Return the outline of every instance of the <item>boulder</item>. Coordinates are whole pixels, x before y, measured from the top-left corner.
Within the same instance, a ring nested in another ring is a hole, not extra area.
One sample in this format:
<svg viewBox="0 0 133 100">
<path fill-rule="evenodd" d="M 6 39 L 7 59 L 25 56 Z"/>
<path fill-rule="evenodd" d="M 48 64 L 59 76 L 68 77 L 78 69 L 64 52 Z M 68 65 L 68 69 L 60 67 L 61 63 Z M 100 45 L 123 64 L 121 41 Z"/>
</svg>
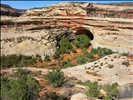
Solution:
<svg viewBox="0 0 133 100">
<path fill-rule="evenodd" d="M 105 90 L 101 89 L 100 92 L 103 97 L 106 97 L 107 96 L 107 92 Z"/>
<path fill-rule="evenodd" d="M 78 94 L 74 94 L 71 98 L 70 100 L 89 100 L 87 96 L 85 94 L 81 93 L 76 93 Z"/>
</svg>

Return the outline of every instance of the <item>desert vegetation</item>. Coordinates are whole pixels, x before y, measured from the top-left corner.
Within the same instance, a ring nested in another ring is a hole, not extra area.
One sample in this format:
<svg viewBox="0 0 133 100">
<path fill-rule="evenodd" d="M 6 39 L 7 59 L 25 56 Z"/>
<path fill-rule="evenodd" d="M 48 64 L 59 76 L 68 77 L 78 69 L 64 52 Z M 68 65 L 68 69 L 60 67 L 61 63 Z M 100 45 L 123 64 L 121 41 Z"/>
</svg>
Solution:
<svg viewBox="0 0 133 100">
<path fill-rule="evenodd" d="M 25 67 L 33 64 L 37 61 L 36 60 L 34 57 L 30 56 L 21 55 L 17 55 L 13 54 L 15 55 L 8 55 L 6 56 L 4 55 L 0 57 L 1 61 L 1 67 L 3 68 L 16 67 Z"/>
<path fill-rule="evenodd" d="M 50 72 L 46 75 L 45 76 L 44 78 L 47 80 L 47 84 L 50 85 L 57 86 L 61 86 L 64 82 L 65 79 L 64 74 L 60 69 L 55 69 L 57 70 L 52 70 L 52 72 Z"/>
<path fill-rule="evenodd" d="M 54 63 L 49 64 L 48 67 L 49 65 L 54 66 L 56 66 L 62 68 L 72 67 L 77 65 L 84 64 L 88 62 L 91 62 L 96 60 L 100 58 L 113 53 L 113 51 L 109 49 L 105 48 L 101 48 L 99 47 L 94 49 L 93 47 L 90 51 L 87 50 L 90 45 L 90 40 L 88 36 L 84 34 L 81 35 L 77 35 L 77 36 L 74 40 L 70 42 L 69 39 L 65 38 L 61 39 L 59 42 L 59 47 L 56 51 L 52 59 L 49 55 L 44 55 L 44 60 L 42 61 L 41 56 L 39 55 L 34 56 L 36 57 L 21 55 L 6 55 L 8 56 L 2 55 L 1 58 L 1 66 L 2 68 L 17 67 L 25 67 L 31 65 L 35 66 L 39 66 L 43 67 L 44 65 L 35 65 L 36 61 L 39 61 L 44 62 L 48 63 L 49 62 L 53 59 L 57 61 Z M 66 58 L 66 56 L 69 56 L 69 58 Z M 71 57 L 72 53 L 74 56 Z M 79 50 L 82 52 L 77 52 Z M 46 67 L 47 65 L 48 64 L 45 64 Z M 95 56 L 96 55 L 98 56 Z"/>
<path fill-rule="evenodd" d="M 59 42 L 60 44 L 59 48 L 56 51 L 54 57 L 56 59 L 60 59 L 60 61 L 62 68 L 71 67 L 75 65 L 79 65 L 84 64 L 88 62 L 91 62 L 101 58 L 107 55 L 114 53 L 111 49 L 98 47 L 98 48 L 93 49 L 95 48 L 93 48 L 89 51 L 87 51 L 87 50 L 90 45 L 90 40 L 88 36 L 84 34 L 80 35 L 77 35 L 76 39 L 71 42 L 69 42 L 69 40 L 65 38 L 64 38 Z M 67 54 L 71 56 L 70 52 L 71 53 L 78 54 L 71 59 L 67 59 L 63 60 L 63 59 L 65 56 L 65 54 Z M 79 49 L 83 52 L 79 53 L 81 54 L 77 53 L 77 49 Z M 95 56 L 96 55 L 98 56 Z"/>
<path fill-rule="evenodd" d="M 47 73 L 49 74 L 44 75 L 44 79 L 46 82 L 46 87 L 53 86 L 51 87 L 59 88 L 63 86 L 66 82 L 67 78 L 65 77 L 63 72 L 60 70 L 63 68 L 73 67 L 74 66 L 83 64 L 94 61 L 106 55 L 114 53 L 113 52 L 113 51 L 109 49 L 105 48 L 101 48 L 99 47 L 95 49 L 93 48 L 88 51 L 88 47 L 90 46 L 90 40 L 88 36 L 84 34 L 80 35 L 78 35 L 74 40 L 70 42 L 68 38 L 64 38 L 59 41 L 59 47 L 56 51 L 54 56 L 52 57 L 46 54 L 44 56 L 44 60 L 42 60 L 40 55 L 36 55 L 35 57 L 22 55 L 10 55 L 4 56 L 6 55 L 1 56 L 1 68 L 19 67 L 23 67 L 32 66 L 38 68 L 43 68 L 45 65 L 46 67 L 51 66 L 48 68 L 53 69 Z M 45 99 L 50 100 L 55 100 L 55 98 L 59 100 L 69 100 L 67 96 L 63 94 L 58 94 L 54 91 L 52 90 L 39 97 L 39 92 L 41 91 L 41 87 L 37 80 L 36 80 L 30 75 L 28 71 L 20 69 L 18 69 L 10 78 L 8 77 L 2 76 L 2 89 L 1 87 L 2 95 L 2 99 L 6 99 L 8 100 L 9 98 L 13 99 L 26 100 L 34 100 L 37 98 Z M 92 83 L 91 82 L 87 83 L 83 83 L 86 84 L 89 88 L 87 94 L 88 95 L 92 97 L 99 98 L 100 96 L 100 92 L 101 86 L 99 86 L 97 82 Z M 105 98 L 103 96 L 103 100 L 109 100 L 112 94 L 109 95 L 109 96 Z M 35 75 L 35 77 L 37 77 L 37 73 L 36 75 L 35 73 L 31 75 Z M 57 61 L 51 63 L 52 59 L 53 60 Z M 41 65 L 37 65 L 37 63 L 42 63 Z M 70 57 L 72 53 L 74 56 Z M 112 89 L 110 90 L 106 90 L 108 91 L 112 91 Z M 107 89 L 110 88 L 108 85 Z M 95 73 L 94 77 L 97 74 Z M 122 64 L 125 65 L 125 63 Z M 5 95 L 9 94 L 8 95 L 8 96 Z M 21 40 L 23 39 L 18 39 Z M 102 63 L 101 66 L 103 65 Z"/>
<path fill-rule="evenodd" d="M 50 92 L 46 93 L 43 97 L 42 95 L 41 99 L 48 100 L 69 100 L 68 97 L 64 96 L 65 95 L 60 95 L 55 92 Z"/>
<path fill-rule="evenodd" d="M 76 39 L 73 41 L 73 44 L 78 48 L 87 48 L 90 42 L 90 38 L 85 34 L 80 34 L 82 35 L 77 35 Z"/>
<path fill-rule="evenodd" d="M 1 99 L 4 100 L 36 100 L 39 96 L 38 94 L 41 88 L 41 87 L 38 81 L 34 79 L 31 75 L 29 75 L 27 70 L 19 69 L 18 68 L 17 72 L 13 73 L 15 74 L 9 78 L 10 77 L 1 76 Z"/>
<path fill-rule="evenodd" d="M 2 5 L 1 28 L 1 61 L 0 65 L 1 69 L 1 100 L 73 100 L 73 97 L 79 97 L 83 96 L 83 99 L 76 98 L 76 100 L 93 100 L 97 99 L 102 100 L 112 100 L 129 98 L 133 97 L 132 73 L 132 68 L 133 62 L 131 42 L 132 38 L 132 23 L 130 19 L 132 19 L 132 9 L 131 4 L 127 3 L 109 4 L 96 4 L 81 2 L 71 2 L 67 3 L 62 3 L 51 5 L 44 7 L 36 7 L 32 9 L 25 11 L 15 9 L 7 5 Z M 17 16 L 17 12 L 22 12 L 22 17 L 13 17 L 13 14 Z M 102 48 L 107 47 L 109 48 Z"/>
<path fill-rule="evenodd" d="M 96 82 L 90 82 L 89 80 L 87 81 L 83 83 L 84 82 L 80 82 L 78 83 L 86 86 L 88 86 L 88 91 L 85 93 L 89 96 L 94 97 L 104 100 L 112 100 L 114 98 L 118 98 L 119 91 L 118 88 L 118 83 L 109 84 L 105 85 L 99 85 L 98 82 L 94 81 Z M 102 96 L 100 91 L 101 89 L 105 91 L 106 91 L 106 96 Z"/>
</svg>

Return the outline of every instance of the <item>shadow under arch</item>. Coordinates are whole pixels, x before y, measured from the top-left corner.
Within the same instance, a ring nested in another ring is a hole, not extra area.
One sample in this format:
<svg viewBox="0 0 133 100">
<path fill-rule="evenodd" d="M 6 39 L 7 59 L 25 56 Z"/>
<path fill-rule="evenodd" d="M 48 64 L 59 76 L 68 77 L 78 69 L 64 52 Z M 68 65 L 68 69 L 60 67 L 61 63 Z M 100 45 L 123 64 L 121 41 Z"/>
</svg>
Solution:
<svg viewBox="0 0 133 100">
<path fill-rule="evenodd" d="M 85 34 L 92 40 L 94 39 L 94 34 L 93 36 L 92 32 L 89 32 L 91 31 L 83 27 L 76 27 L 74 30 L 77 32 L 75 33 L 76 35 Z"/>
</svg>

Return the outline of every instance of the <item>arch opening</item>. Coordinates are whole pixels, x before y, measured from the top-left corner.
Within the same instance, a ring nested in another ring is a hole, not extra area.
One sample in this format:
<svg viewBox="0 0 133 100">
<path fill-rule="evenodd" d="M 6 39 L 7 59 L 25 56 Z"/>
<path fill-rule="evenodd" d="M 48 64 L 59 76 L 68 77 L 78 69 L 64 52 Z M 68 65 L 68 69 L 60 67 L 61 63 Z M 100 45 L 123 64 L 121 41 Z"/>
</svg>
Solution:
<svg viewBox="0 0 133 100">
<path fill-rule="evenodd" d="M 94 34 L 93 36 L 92 32 L 89 32 L 91 31 L 83 27 L 78 27 L 74 30 L 76 30 L 76 34 L 75 32 L 76 35 L 85 34 L 92 40 L 94 39 Z"/>
</svg>

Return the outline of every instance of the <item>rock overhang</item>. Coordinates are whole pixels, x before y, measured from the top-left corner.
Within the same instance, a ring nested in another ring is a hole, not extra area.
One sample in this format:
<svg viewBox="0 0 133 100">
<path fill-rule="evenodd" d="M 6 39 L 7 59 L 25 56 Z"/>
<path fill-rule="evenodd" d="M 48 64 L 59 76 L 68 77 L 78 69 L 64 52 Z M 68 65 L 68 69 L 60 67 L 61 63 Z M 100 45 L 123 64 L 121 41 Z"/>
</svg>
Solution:
<svg viewBox="0 0 133 100">
<path fill-rule="evenodd" d="M 76 35 L 85 34 L 92 40 L 94 39 L 94 35 L 93 34 L 88 28 L 84 27 L 74 27 L 73 30 L 74 30 Z"/>
</svg>

